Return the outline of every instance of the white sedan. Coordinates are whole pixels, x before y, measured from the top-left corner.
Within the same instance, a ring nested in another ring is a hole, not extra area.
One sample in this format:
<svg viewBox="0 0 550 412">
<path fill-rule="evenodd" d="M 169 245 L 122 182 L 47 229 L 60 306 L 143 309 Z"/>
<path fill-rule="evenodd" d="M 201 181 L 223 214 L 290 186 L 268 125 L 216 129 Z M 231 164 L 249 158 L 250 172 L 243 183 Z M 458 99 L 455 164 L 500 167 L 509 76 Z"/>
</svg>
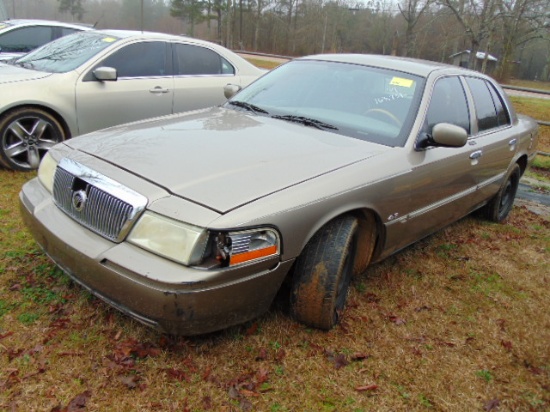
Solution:
<svg viewBox="0 0 550 412">
<path fill-rule="evenodd" d="M 9 64 L 0 64 L 0 166 L 21 171 L 36 169 L 42 157 L 51 146 L 73 136 L 128 122 L 221 104 L 225 101 L 224 86 L 230 83 L 239 87 L 247 85 L 265 72 L 229 50 L 209 42 L 173 35 L 111 30 L 94 31 L 90 30 L 67 36 L 45 45 Z"/>
</svg>

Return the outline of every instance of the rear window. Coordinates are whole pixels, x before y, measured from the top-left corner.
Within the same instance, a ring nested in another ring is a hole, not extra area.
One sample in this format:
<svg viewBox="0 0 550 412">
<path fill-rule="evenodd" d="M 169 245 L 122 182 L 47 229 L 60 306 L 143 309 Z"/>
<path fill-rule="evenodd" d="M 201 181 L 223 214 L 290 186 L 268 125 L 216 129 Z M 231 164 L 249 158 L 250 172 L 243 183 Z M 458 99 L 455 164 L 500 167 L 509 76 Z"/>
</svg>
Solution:
<svg viewBox="0 0 550 412">
<path fill-rule="evenodd" d="M 509 124 L 509 116 L 500 97 L 489 82 L 483 79 L 471 77 L 466 77 L 466 81 L 474 98 L 475 110 L 477 119 L 478 131 L 481 132 Z"/>
</svg>

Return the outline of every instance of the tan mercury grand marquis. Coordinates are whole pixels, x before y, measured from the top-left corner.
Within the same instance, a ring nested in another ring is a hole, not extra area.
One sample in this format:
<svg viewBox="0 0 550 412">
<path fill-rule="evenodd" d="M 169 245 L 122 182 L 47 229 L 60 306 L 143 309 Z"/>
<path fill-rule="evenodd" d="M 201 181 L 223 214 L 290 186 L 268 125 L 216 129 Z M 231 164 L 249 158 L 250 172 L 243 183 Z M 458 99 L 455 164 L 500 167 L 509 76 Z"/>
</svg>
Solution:
<svg viewBox="0 0 550 412">
<path fill-rule="evenodd" d="M 42 161 L 37 178 L 25 184 L 20 195 L 23 218 L 39 244 L 71 278 L 113 306 L 144 323 L 167 333 L 190 335 L 214 331 L 255 318 L 267 310 L 284 282 L 290 286 L 290 314 L 302 323 L 325 330 L 335 326 L 344 307 L 351 278 L 387 256 L 480 208 L 488 219 L 501 222 L 511 210 L 519 180 L 534 155 L 538 130 L 535 121 L 516 114 L 500 87 L 486 75 L 464 69 L 417 60 L 367 55 L 321 55 L 296 59 L 267 74 L 240 92 L 237 86 L 226 87 L 226 94 L 232 98 L 222 106 L 111 128 L 54 145 Z"/>
</svg>

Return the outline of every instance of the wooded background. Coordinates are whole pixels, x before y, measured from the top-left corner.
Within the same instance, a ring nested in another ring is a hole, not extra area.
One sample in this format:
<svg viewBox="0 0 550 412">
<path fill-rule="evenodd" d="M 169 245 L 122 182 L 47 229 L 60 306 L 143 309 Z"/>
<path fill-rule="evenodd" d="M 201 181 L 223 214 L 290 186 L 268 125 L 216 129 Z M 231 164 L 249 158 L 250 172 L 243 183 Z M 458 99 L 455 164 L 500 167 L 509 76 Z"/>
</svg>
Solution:
<svg viewBox="0 0 550 412">
<path fill-rule="evenodd" d="M 416 57 L 450 63 L 452 54 L 471 49 L 466 65 L 481 71 L 489 71 L 488 58 L 475 58 L 477 51 L 487 52 L 499 60 L 489 73 L 502 82 L 512 78 L 550 81 L 550 0 L 317 0 L 2 0 L 10 18 L 40 18 L 82 22 L 104 28 L 139 29 L 189 35 L 217 42 L 229 48 L 293 56 L 334 52 L 369 53 Z"/>
</svg>

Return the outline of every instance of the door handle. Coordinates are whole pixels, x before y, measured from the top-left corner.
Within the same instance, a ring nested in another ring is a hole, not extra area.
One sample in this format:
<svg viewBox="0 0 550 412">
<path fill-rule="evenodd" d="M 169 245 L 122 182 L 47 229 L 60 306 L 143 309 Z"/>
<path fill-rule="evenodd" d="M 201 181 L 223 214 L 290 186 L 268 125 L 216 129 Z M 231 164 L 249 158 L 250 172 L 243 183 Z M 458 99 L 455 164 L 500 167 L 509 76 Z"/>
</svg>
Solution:
<svg viewBox="0 0 550 412">
<path fill-rule="evenodd" d="M 149 90 L 150 93 L 157 94 L 164 94 L 169 92 L 169 89 L 162 88 L 161 86 L 157 86 L 152 89 Z"/>
<path fill-rule="evenodd" d="M 469 157 L 470 157 L 470 159 L 474 160 L 478 159 L 483 155 L 483 151 L 481 150 L 477 150 L 479 151 L 472 152 Z"/>
<path fill-rule="evenodd" d="M 508 144 L 510 145 L 508 146 L 513 146 L 517 144 L 517 139 L 515 138 L 511 140 L 510 140 Z"/>
</svg>

